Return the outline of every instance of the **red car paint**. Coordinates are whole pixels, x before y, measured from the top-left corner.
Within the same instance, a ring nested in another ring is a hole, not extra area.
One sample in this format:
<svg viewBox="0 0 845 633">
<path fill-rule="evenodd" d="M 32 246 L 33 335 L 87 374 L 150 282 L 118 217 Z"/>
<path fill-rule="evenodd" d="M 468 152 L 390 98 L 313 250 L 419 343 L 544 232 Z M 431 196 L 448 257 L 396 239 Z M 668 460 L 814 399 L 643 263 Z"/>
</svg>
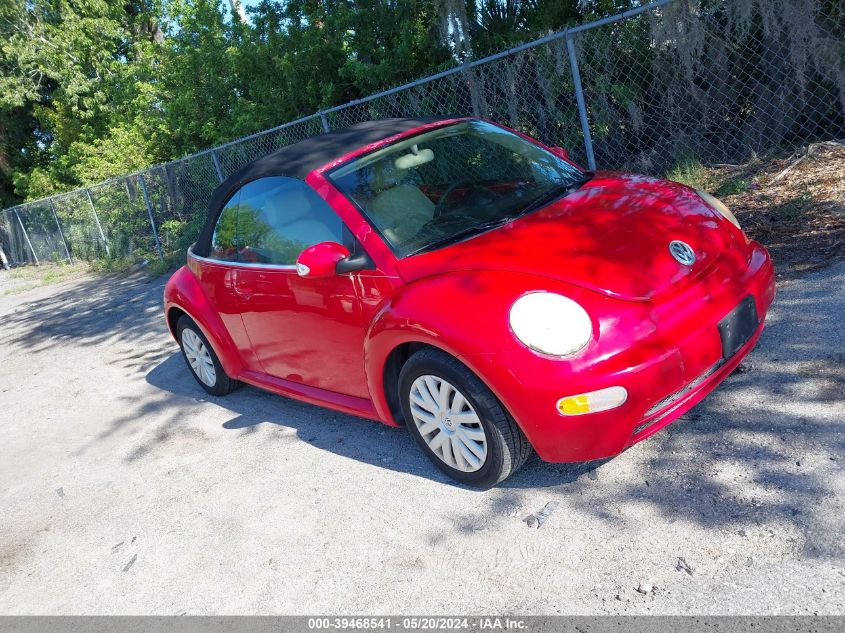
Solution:
<svg viewBox="0 0 845 633">
<path fill-rule="evenodd" d="M 311 172 L 306 180 L 334 209 L 374 261 L 376 269 L 316 278 L 299 277 L 295 270 L 224 265 L 189 255 L 188 264 L 175 273 L 165 288 L 165 311 L 169 318 L 179 309 L 193 318 L 206 335 L 229 376 L 279 394 L 397 426 L 385 389 L 385 368 L 390 352 L 406 342 L 435 346 L 460 359 L 483 380 L 508 409 L 542 459 L 553 462 L 584 461 L 613 456 L 676 419 L 718 385 L 755 345 L 775 294 L 774 271 L 768 253 L 683 185 L 647 177 L 601 172 L 578 191 L 502 227 L 438 250 L 399 259 L 349 200 L 324 176 L 328 170 L 399 138 L 455 121 L 440 121 L 361 148 Z M 593 319 L 594 337 L 574 359 L 555 359 L 530 351 L 510 332 L 508 312 L 516 297 L 535 290 L 557 292 L 577 301 Z M 737 353 L 724 362 L 717 324 L 747 296 L 753 295 L 761 325 Z M 559 398 L 618 385 L 628 389 L 628 401 L 613 410 L 571 417 L 558 414 L 556 404 Z M 694 267 L 682 266 L 670 254 L 666 245 L 677 238 L 693 246 L 698 259 Z"/>
</svg>

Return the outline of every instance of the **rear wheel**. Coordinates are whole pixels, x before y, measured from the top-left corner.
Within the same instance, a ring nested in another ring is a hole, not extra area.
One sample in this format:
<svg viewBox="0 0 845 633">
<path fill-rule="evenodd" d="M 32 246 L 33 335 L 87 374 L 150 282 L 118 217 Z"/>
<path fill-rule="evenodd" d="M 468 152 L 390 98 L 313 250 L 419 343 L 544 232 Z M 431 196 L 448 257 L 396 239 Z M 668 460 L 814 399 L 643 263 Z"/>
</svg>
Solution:
<svg viewBox="0 0 845 633">
<path fill-rule="evenodd" d="M 411 356 L 400 371 L 399 385 L 402 407 L 409 431 L 421 448 L 435 465 L 455 481 L 477 487 L 487 488 L 505 479 L 521 467 L 531 454 L 530 444 L 513 419 L 491 391 L 474 373 L 452 356 L 436 349 L 424 349 Z"/>
<path fill-rule="evenodd" d="M 203 389 L 211 395 L 220 396 L 228 394 L 239 386 L 239 382 L 230 378 L 224 371 L 216 354 L 205 336 L 195 323 L 188 316 L 182 316 L 177 323 L 177 336 L 183 356 L 192 374 Z"/>
</svg>

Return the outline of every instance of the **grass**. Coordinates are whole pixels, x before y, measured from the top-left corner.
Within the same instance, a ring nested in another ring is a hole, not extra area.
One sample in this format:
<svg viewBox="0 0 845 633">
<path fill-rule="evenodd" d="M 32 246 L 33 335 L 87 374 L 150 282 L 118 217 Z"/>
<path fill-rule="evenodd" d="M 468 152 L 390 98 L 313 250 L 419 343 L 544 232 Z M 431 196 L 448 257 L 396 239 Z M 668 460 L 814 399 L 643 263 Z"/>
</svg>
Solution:
<svg viewBox="0 0 845 633">
<path fill-rule="evenodd" d="M 50 285 L 78 277 L 90 271 L 91 267 L 88 262 L 76 262 L 72 264 L 64 263 L 53 264 L 45 263 L 39 266 L 24 266 L 15 268 L 8 272 L 9 278 L 19 282 L 3 292 L 3 295 L 9 295 L 18 294 L 38 287 Z"/>
<path fill-rule="evenodd" d="M 51 264 L 46 263 L 39 266 L 24 266 L 12 269 L 9 274 L 12 279 L 16 279 L 32 281 L 42 285 L 48 285 L 54 283 L 83 274 L 91 268 L 87 262 L 76 262 L 72 264 L 65 263 Z"/>
<path fill-rule="evenodd" d="M 90 261 L 90 270 L 96 273 L 107 274 L 125 272 L 129 271 L 138 262 L 133 258 L 101 258 Z"/>
<path fill-rule="evenodd" d="M 166 255 L 164 261 L 156 257 L 140 261 L 136 258 L 105 258 L 88 261 L 82 261 L 71 263 L 43 263 L 39 266 L 28 265 L 15 268 L 8 272 L 9 278 L 17 282 L 0 294 L 5 295 L 19 294 L 43 286 L 51 285 L 89 273 L 100 274 L 114 274 L 125 273 L 135 270 L 141 270 L 152 277 L 156 277 L 173 272 L 185 263 L 185 252 L 177 252 Z"/>
<path fill-rule="evenodd" d="M 697 159 L 687 159 L 678 162 L 672 169 L 667 172 L 666 178 L 673 181 L 678 182 L 699 190 L 707 190 L 710 183 L 708 171 Z"/>
<path fill-rule="evenodd" d="M 186 255 L 184 251 L 174 252 L 175 253 L 166 254 L 164 260 L 156 259 L 150 262 L 145 271 L 152 276 L 158 276 L 173 272 L 181 266 L 185 264 L 186 260 Z"/>
<path fill-rule="evenodd" d="M 38 284 L 26 283 L 27 284 L 18 285 L 6 290 L 2 294 L 2 296 L 7 296 L 19 294 L 33 289 L 38 287 Z"/>
<path fill-rule="evenodd" d="M 713 194 L 717 197 L 740 194 L 745 192 L 749 189 L 750 183 L 744 179 L 736 178 L 738 179 L 729 179 L 723 182 L 714 190 Z"/>
<path fill-rule="evenodd" d="M 141 260 L 134 258 L 119 258 L 99 259 L 91 262 L 91 271 L 96 273 L 107 274 L 127 272 L 134 269 L 140 269 L 151 276 L 156 277 L 175 270 L 185 263 L 185 252 L 165 254 L 164 260 L 159 259 L 157 255 Z"/>
<path fill-rule="evenodd" d="M 679 162 L 665 174 L 667 179 L 687 185 L 695 189 L 707 191 L 718 197 L 740 194 L 746 192 L 750 186 L 750 182 L 742 178 L 733 178 L 723 179 L 719 178 L 715 171 L 706 167 L 696 159 L 686 159 Z"/>
</svg>

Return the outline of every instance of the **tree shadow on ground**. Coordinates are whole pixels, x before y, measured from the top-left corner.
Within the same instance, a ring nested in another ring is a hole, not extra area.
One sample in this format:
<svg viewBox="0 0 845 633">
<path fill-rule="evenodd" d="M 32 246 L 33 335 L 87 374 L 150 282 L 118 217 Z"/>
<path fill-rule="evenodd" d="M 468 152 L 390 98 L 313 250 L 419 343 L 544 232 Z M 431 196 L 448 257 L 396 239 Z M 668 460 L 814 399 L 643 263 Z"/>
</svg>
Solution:
<svg viewBox="0 0 845 633">
<path fill-rule="evenodd" d="M 32 300 L 19 296 L 20 302 L 13 310 L 1 316 L 4 327 L 0 344 L 24 353 L 36 353 L 63 342 L 72 341 L 78 344 L 93 344 L 116 338 L 138 342 L 159 337 L 167 330 L 162 315 L 162 297 L 166 277 L 152 278 L 143 273 L 97 276 L 65 283 L 48 296 Z"/>
<path fill-rule="evenodd" d="M 748 525 L 787 524 L 803 535 L 805 556 L 843 557 L 842 458 L 845 440 L 841 425 L 845 417 L 845 332 L 837 326 L 845 307 L 845 270 L 839 267 L 788 284 L 782 291 L 759 345 L 749 358 L 745 372 L 732 375 L 716 391 L 681 419 L 619 458 L 600 464 L 545 464 L 536 459 L 485 497 L 487 515 L 518 509 L 522 490 L 548 489 L 549 497 L 614 524 L 620 520 L 616 509 L 629 500 L 653 507 L 669 521 L 683 520 L 722 530 Z M 162 280 L 131 278 L 86 279 L 56 296 L 24 303 L 3 318 L 8 325 L 0 342 L 20 352 L 33 353 L 69 339 L 85 345 L 118 337 L 128 341 L 149 340 L 151 351 L 124 360 L 144 373 L 149 384 L 174 398 L 149 402 L 127 401 L 127 411 L 103 431 L 102 438 L 127 424 L 137 424 L 153 414 L 164 420 L 157 432 L 126 458 L 131 461 L 151 454 L 159 443 L 186 433 L 184 421 L 197 415 L 197 402 L 207 398 L 191 376 L 169 337 L 161 313 Z M 406 432 L 245 387 L 223 399 L 208 399 L 233 414 L 223 427 L 244 436 L 254 433 L 260 424 L 270 424 L 318 448 L 371 465 L 449 484 L 449 480 L 426 460 Z M 477 515 L 457 518 L 456 528 L 472 532 Z"/>
<path fill-rule="evenodd" d="M 583 490 L 559 488 L 573 507 L 615 520 L 615 510 L 631 499 L 656 509 L 670 522 L 685 520 L 720 529 L 749 525 L 788 524 L 803 536 L 803 556 L 838 558 L 845 556 L 845 516 L 842 499 L 842 457 L 845 452 L 845 352 L 845 333 L 837 326 L 845 307 L 845 269 L 839 267 L 837 275 L 822 273 L 835 280 L 822 286 L 814 283 L 815 275 L 792 283 L 779 297 L 760 343 L 741 368 L 691 411 L 633 450 L 641 455 L 636 473 L 620 482 L 613 474 L 617 459 L 598 469 L 598 485 L 592 486 L 588 495 L 582 495 Z M 537 464 L 506 482 L 504 486 L 553 485 L 557 466 Z M 606 487 L 600 484 L 611 477 L 617 480 Z"/>
</svg>

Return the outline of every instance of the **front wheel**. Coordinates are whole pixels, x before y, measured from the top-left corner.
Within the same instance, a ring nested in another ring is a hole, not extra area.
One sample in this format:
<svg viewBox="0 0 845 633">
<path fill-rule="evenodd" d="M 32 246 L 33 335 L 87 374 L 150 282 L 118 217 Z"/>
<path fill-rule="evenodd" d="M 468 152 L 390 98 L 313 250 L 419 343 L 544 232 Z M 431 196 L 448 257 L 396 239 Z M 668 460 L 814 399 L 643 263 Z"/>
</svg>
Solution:
<svg viewBox="0 0 845 633">
<path fill-rule="evenodd" d="M 195 323 L 188 316 L 182 316 L 177 323 L 177 336 L 184 359 L 194 377 L 203 389 L 211 395 L 220 396 L 228 394 L 239 386 L 239 382 L 230 378 L 225 372 L 216 354 L 205 336 Z"/>
<path fill-rule="evenodd" d="M 436 349 L 424 349 L 411 356 L 400 371 L 399 383 L 402 405 L 407 427 L 417 443 L 433 463 L 455 481 L 476 487 L 487 488 L 500 482 L 518 470 L 531 454 L 530 444 L 513 419 L 491 391 L 474 373 L 452 356 Z"/>
</svg>

